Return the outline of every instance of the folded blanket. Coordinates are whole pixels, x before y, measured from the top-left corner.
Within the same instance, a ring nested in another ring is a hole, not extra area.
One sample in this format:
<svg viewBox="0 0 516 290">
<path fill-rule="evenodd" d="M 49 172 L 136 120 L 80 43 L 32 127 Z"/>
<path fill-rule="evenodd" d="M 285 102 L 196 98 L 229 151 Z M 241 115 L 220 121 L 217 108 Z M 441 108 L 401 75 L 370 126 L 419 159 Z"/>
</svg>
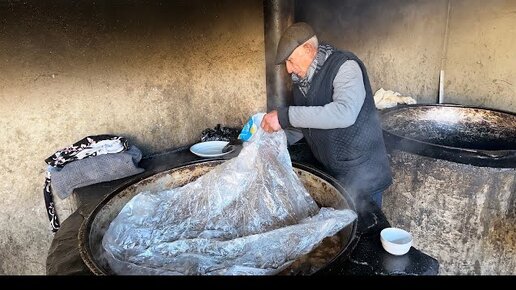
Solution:
<svg viewBox="0 0 516 290">
<path fill-rule="evenodd" d="M 115 180 L 141 173 L 145 170 L 137 166 L 142 157 L 142 152 L 136 146 L 132 145 L 128 150 L 117 153 L 99 155 L 75 161 L 67 164 L 62 168 L 49 166 L 48 169 L 51 175 L 51 183 L 52 191 L 62 199 L 67 197 L 77 188 L 97 183 Z"/>
<path fill-rule="evenodd" d="M 44 160 L 49 165 L 46 174 L 43 192 L 47 213 L 53 233 L 60 228 L 59 218 L 56 211 L 54 200 L 54 191 L 62 200 L 71 195 L 74 189 L 96 183 L 114 180 L 140 173 L 145 169 L 138 168 L 137 165 L 141 159 L 142 155 L 140 150 L 135 146 L 130 147 L 126 138 L 119 136 L 105 134 L 101 135 L 88 136 L 67 147 L 60 149 Z"/>
</svg>

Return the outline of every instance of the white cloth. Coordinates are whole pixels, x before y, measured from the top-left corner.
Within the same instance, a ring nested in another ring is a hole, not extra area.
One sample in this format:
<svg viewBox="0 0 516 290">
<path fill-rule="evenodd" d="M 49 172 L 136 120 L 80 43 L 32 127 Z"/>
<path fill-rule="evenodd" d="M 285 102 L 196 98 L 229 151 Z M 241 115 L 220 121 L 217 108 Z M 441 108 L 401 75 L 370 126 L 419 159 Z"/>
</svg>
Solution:
<svg viewBox="0 0 516 290">
<path fill-rule="evenodd" d="M 416 100 L 411 97 L 401 96 L 401 94 L 397 92 L 390 90 L 385 90 L 381 88 L 375 93 L 374 98 L 375 104 L 378 109 L 383 109 L 395 107 L 399 104 L 417 104 Z"/>
<path fill-rule="evenodd" d="M 112 153 L 116 153 L 120 152 L 124 150 L 124 146 L 120 140 L 101 140 L 84 149 L 78 153 L 76 155 L 78 159 L 83 159 L 84 157 L 92 155 L 94 152 L 97 155 L 107 154 Z"/>
</svg>

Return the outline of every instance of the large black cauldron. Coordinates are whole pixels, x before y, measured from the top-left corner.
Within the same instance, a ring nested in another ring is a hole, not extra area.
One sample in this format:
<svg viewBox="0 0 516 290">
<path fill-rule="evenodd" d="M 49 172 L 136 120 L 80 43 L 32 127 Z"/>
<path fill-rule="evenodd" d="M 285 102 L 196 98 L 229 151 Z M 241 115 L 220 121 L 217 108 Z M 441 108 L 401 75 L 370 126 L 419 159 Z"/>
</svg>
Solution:
<svg viewBox="0 0 516 290">
<path fill-rule="evenodd" d="M 420 155 L 462 163 L 485 167 L 508 168 L 514 168 L 516 163 L 516 114 L 495 110 L 454 105 L 411 105 L 402 107 L 384 110 L 381 115 L 385 139 L 389 147 Z"/>
<path fill-rule="evenodd" d="M 440 274 L 516 274 L 516 114 L 497 110 L 453 105 L 411 105 L 382 111 L 381 115 L 384 134 L 394 176 L 394 183 L 384 195 L 383 209 L 391 224 L 411 231 L 414 236 L 414 246 L 437 258 L 440 263 Z"/>
<path fill-rule="evenodd" d="M 217 165 L 221 164 L 225 160 L 208 160 L 185 165 L 145 177 L 135 183 L 123 186 L 115 190 L 100 203 L 82 225 L 79 232 L 79 248 L 82 259 L 91 271 L 97 275 L 105 275 L 114 274 L 103 257 L 104 252 L 101 242 L 105 232 L 112 221 L 128 201 L 139 192 L 148 191 L 159 191 L 181 186 L 193 181 L 200 176 L 208 172 Z M 334 236 L 324 239 L 321 245 L 316 248 L 310 253 L 300 258 L 280 274 L 287 275 L 307 275 L 330 271 L 344 260 L 348 258 L 357 242 L 356 236 L 357 219 L 339 232 Z M 352 200 L 344 189 L 330 176 L 321 171 L 302 164 L 293 162 L 294 170 L 318 205 L 332 207 L 340 209 L 350 209 L 355 210 Z"/>
</svg>

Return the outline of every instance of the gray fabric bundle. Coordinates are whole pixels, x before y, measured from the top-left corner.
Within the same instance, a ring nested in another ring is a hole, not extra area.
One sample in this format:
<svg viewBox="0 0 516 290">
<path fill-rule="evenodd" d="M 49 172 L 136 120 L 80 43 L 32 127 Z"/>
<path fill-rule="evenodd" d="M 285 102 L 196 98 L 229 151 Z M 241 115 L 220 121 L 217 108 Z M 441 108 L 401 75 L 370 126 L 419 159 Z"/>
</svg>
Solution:
<svg viewBox="0 0 516 290">
<path fill-rule="evenodd" d="M 142 151 L 132 144 L 128 150 L 117 153 L 98 155 L 75 161 L 67 164 L 62 168 L 57 168 L 50 166 L 48 168 L 51 174 L 51 185 L 53 192 L 63 199 L 71 195 L 74 189 L 97 183 L 115 180 L 141 173 L 145 169 L 137 167 L 142 157 Z"/>
</svg>

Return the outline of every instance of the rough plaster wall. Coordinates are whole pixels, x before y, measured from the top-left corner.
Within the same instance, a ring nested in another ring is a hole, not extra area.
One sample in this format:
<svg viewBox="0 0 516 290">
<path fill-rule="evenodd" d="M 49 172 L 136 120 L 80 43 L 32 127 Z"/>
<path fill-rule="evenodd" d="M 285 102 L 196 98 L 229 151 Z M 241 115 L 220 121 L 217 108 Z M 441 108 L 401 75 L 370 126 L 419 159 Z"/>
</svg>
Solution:
<svg viewBox="0 0 516 290">
<path fill-rule="evenodd" d="M 516 268 L 516 168 L 492 168 L 480 167 L 420 156 L 405 152 L 394 150 L 389 155 L 394 174 L 393 184 L 384 194 L 382 209 L 393 226 L 406 229 L 414 235 L 413 246 L 439 260 L 439 273 L 445 275 L 515 275 Z"/>
<path fill-rule="evenodd" d="M 300 4 L 308 9 L 303 8 L 304 12 L 298 10 L 296 17 L 313 25 L 321 40 L 329 42 L 340 48 L 352 51 L 363 60 L 368 71 L 373 92 L 382 87 L 387 90 L 393 90 L 414 98 L 419 102 L 434 102 L 437 98 L 439 70 L 443 37 L 445 25 L 447 4 L 446 0 L 431 1 L 393 0 L 382 1 L 368 0 L 352 0 L 342 1 L 334 0 L 308 1 L 302 0 Z"/>
<path fill-rule="evenodd" d="M 448 8 L 448 0 L 388 0 L 384 1 L 368 0 L 322 0 L 316 1 L 298 0 L 296 6 L 296 19 L 311 23 L 322 40 L 332 43 L 340 48 L 353 51 L 364 61 L 368 70 L 373 91 L 381 88 L 393 90 L 414 98 L 421 103 L 437 103 L 441 62 L 444 56 L 445 82 L 445 102 L 489 107 L 516 112 L 516 56 L 514 48 L 516 44 L 516 1 L 512 0 L 489 1 L 489 5 L 479 0 L 451 0 L 451 11 L 449 20 L 448 45 L 444 46 Z"/>
<path fill-rule="evenodd" d="M 89 135 L 108 133 L 125 136 L 147 155 L 197 141 L 202 130 L 220 124 L 240 127 L 251 114 L 266 109 L 262 1 L 96 1 L 63 1 L 0 1 L 0 143 L 0 179 L 4 181 L 0 186 L 0 274 L 44 274 L 46 254 L 52 238 L 44 208 L 42 193 L 45 166 L 44 159 L 57 150 Z"/>
<path fill-rule="evenodd" d="M 445 101 L 455 103 L 480 106 L 516 112 L 516 0 L 503 0 L 489 1 L 489 5 L 482 1 L 476 0 L 454 1 L 450 17 L 449 40 L 446 66 L 445 85 Z"/>
</svg>

